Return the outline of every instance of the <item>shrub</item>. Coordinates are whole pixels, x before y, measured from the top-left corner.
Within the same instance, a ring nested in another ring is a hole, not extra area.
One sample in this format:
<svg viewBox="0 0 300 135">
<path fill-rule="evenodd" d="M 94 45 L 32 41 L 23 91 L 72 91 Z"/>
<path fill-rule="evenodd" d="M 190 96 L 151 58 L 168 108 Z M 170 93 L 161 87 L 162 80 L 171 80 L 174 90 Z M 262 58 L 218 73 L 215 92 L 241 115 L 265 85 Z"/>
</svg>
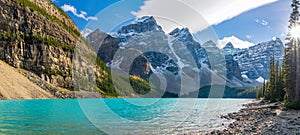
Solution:
<svg viewBox="0 0 300 135">
<path fill-rule="evenodd" d="M 284 103 L 283 103 L 285 107 L 293 109 L 295 109 L 299 110 L 300 108 L 300 100 L 296 101 L 284 101 Z"/>
</svg>

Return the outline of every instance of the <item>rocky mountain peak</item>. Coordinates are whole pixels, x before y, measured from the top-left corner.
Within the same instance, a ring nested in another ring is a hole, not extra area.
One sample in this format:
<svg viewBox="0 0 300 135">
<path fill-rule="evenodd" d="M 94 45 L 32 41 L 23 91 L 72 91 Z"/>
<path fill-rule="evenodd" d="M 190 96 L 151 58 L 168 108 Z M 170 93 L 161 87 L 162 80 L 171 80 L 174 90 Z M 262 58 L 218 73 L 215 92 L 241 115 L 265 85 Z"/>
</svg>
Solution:
<svg viewBox="0 0 300 135">
<path fill-rule="evenodd" d="M 107 34 L 103 32 L 99 29 L 97 29 L 94 31 L 89 33 L 86 37 L 87 38 L 98 38 L 99 36 L 104 35 L 106 36 Z"/>
<path fill-rule="evenodd" d="M 168 34 L 171 35 L 180 40 L 181 41 L 193 41 L 193 37 L 188 28 L 183 28 L 181 29 L 177 28 L 175 29 L 171 32 Z"/>
<path fill-rule="evenodd" d="M 150 32 L 148 31 L 155 32 L 163 32 L 162 27 L 158 25 L 154 17 L 150 16 L 145 16 L 140 18 L 139 18 L 135 20 L 132 24 L 122 27 L 118 32 L 118 34 L 124 34 L 137 33 Z"/>
<path fill-rule="evenodd" d="M 232 43 L 230 42 L 228 42 L 223 49 L 227 49 L 225 48 L 230 49 L 234 49 L 234 47 Z"/>
<path fill-rule="evenodd" d="M 211 40 L 206 42 L 202 45 L 202 46 L 206 48 L 213 48 L 217 47 L 217 44 Z"/>
<path fill-rule="evenodd" d="M 152 16 L 144 16 L 140 18 L 137 18 L 134 23 L 142 23 L 151 22 L 155 22 L 156 24 L 156 21 L 154 17 Z"/>
<path fill-rule="evenodd" d="M 223 53 L 226 55 L 235 55 L 236 54 L 236 50 L 237 50 L 230 41 L 229 43 L 227 43 L 223 49 Z"/>
<path fill-rule="evenodd" d="M 107 34 L 106 33 L 101 31 L 100 29 L 96 29 L 93 33 L 92 31 L 87 37 L 86 35 L 86 40 L 89 41 L 92 46 L 97 53 L 98 51 L 101 46 L 102 42 L 104 42 L 105 39 L 111 36 Z"/>
<path fill-rule="evenodd" d="M 93 31 L 87 28 L 88 29 L 84 29 L 81 33 L 82 37 L 86 38 L 89 34 L 93 32 Z M 97 28 L 96 32 L 98 30 Z"/>
</svg>

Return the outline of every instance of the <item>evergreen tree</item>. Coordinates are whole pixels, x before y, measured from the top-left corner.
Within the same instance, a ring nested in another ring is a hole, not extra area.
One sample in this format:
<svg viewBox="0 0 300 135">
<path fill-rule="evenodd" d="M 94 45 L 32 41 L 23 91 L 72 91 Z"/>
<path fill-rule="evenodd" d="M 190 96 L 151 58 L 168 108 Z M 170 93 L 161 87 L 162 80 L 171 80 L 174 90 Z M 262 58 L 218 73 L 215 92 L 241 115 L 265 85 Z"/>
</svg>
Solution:
<svg viewBox="0 0 300 135">
<path fill-rule="evenodd" d="M 276 75 L 275 79 L 275 83 L 274 96 L 272 100 L 275 101 L 283 101 L 284 97 L 284 92 L 282 82 L 281 75 L 282 77 L 281 73 L 281 69 L 279 67 L 279 61 L 277 61 L 275 67 L 275 75 Z"/>
<path fill-rule="evenodd" d="M 273 100 L 275 96 L 275 92 L 274 92 L 276 88 L 276 73 L 274 61 L 274 57 L 273 56 L 269 59 L 271 59 L 270 62 L 269 80 L 268 83 L 266 97 L 264 97 L 268 100 L 274 101 Z"/>
<path fill-rule="evenodd" d="M 299 17 L 299 11 L 298 11 L 300 3 L 299 4 L 299 0 L 293 0 L 291 6 L 293 10 L 290 16 L 290 18 L 289 23 L 290 23 L 288 27 L 290 29 L 291 29 L 296 26 L 297 21 L 298 23 Z"/>
<path fill-rule="evenodd" d="M 264 79 L 262 90 L 262 96 L 265 97 L 266 85 L 266 80 Z"/>
<path fill-rule="evenodd" d="M 279 96 L 279 101 L 283 101 L 284 99 L 285 94 L 284 87 L 284 82 L 283 77 L 284 79 L 283 74 L 283 70 L 281 69 L 279 69 L 279 76 L 278 74 L 279 78 L 278 82 Z"/>
<path fill-rule="evenodd" d="M 283 75 L 284 89 L 286 93 L 286 97 L 285 95 L 287 101 L 294 101 L 299 100 L 300 97 L 299 92 L 299 80 L 300 78 L 298 77 L 299 71 L 299 65 L 298 67 L 299 61 L 299 51 L 298 46 L 299 42 L 298 38 L 292 37 L 291 32 L 296 26 L 299 26 L 299 10 L 298 12 L 299 6 L 299 0 L 293 0 L 291 6 L 293 10 L 291 14 L 289 22 L 290 22 L 288 34 L 286 40 L 286 46 L 284 59 L 283 68 L 283 72 L 282 70 Z"/>
</svg>

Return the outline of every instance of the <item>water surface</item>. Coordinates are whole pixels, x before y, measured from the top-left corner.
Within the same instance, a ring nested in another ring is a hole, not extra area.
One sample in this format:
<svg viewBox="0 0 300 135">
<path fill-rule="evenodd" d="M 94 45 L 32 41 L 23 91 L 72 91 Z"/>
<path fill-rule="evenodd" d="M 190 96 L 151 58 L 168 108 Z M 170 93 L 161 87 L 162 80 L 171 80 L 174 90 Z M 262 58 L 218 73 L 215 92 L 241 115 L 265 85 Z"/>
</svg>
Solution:
<svg viewBox="0 0 300 135">
<path fill-rule="evenodd" d="M 70 99 L 66 100 L 35 100 L 13 101 L 0 101 L 0 134 L 104 134 L 104 132 L 110 134 L 160 134 L 183 133 L 193 133 L 213 129 L 223 129 L 222 123 L 229 123 L 230 121 L 218 118 L 220 115 L 238 111 L 242 106 L 240 105 L 253 101 L 248 99 L 77 99 Z"/>
</svg>

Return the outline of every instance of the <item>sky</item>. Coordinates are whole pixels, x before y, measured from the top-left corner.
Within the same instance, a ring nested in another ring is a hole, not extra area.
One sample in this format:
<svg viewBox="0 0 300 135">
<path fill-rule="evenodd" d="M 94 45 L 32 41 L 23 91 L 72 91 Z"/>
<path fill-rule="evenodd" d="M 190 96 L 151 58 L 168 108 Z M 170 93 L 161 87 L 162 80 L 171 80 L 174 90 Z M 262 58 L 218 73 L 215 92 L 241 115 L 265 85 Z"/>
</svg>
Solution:
<svg viewBox="0 0 300 135">
<path fill-rule="evenodd" d="M 149 15 L 154 16 L 165 32 L 169 32 L 178 27 L 180 28 L 187 27 L 193 33 L 195 38 L 201 43 L 211 40 L 219 44 L 219 47 L 223 47 L 227 42 L 232 42 L 235 47 L 240 48 L 245 48 L 263 42 L 269 41 L 276 37 L 280 38 L 284 41 L 285 36 L 287 32 L 288 21 L 291 10 L 290 5 L 292 0 L 208 0 L 125 0 L 52 0 L 55 4 L 63 9 L 75 22 L 80 30 L 89 29 L 94 30 L 98 28 L 102 31 L 109 33 L 113 32 L 122 26 L 130 23 L 138 17 Z"/>
</svg>

